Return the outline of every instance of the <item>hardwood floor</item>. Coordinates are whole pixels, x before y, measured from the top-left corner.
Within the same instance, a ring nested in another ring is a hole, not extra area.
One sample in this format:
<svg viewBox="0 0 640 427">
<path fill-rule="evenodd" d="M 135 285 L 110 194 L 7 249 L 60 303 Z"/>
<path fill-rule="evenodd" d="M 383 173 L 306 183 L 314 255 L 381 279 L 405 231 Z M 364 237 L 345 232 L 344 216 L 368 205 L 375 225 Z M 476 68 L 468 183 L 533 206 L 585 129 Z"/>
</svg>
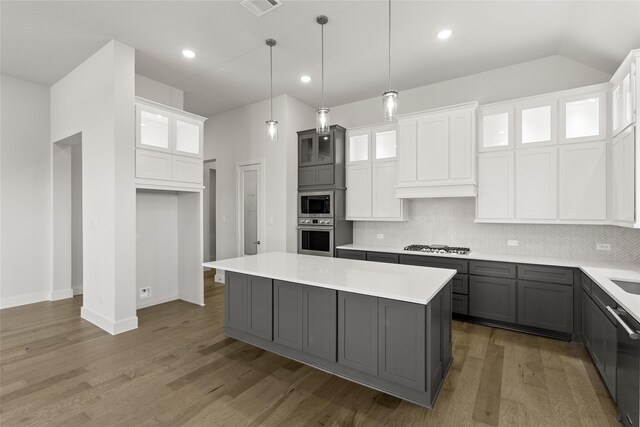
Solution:
<svg viewBox="0 0 640 427">
<path fill-rule="evenodd" d="M 454 362 L 434 410 L 427 410 L 382 393 L 366 388 L 224 336 L 223 331 L 223 287 L 213 283 L 213 275 L 206 275 L 206 307 L 200 307 L 177 301 L 139 310 L 139 329 L 114 337 L 78 317 L 82 298 L 37 304 L 0 311 L 0 423 L 4 426 L 33 425 L 86 426 L 217 425 L 322 425 L 553 426 L 616 426 L 615 407 L 585 349 L 580 345 L 467 323 L 454 322 Z"/>
</svg>

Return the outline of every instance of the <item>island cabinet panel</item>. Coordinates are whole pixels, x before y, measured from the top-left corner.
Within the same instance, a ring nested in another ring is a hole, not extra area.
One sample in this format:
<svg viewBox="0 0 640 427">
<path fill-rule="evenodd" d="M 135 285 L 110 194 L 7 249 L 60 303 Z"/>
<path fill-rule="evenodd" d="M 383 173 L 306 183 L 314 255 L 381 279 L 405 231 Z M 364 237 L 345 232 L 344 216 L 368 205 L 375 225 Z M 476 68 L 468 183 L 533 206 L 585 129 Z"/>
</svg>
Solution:
<svg viewBox="0 0 640 427">
<path fill-rule="evenodd" d="M 333 290 L 307 286 L 303 286 L 303 352 L 334 362 L 337 360 L 337 291 Z"/>
<path fill-rule="evenodd" d="M 378 376 L 420 391 L 425 391 L 425 315 L 426 307 L 421 305 L 379 298 L 378 305 L 379 328 L 378 333 L 379 344 L 378 349 Z"/>
<path fill-rule="evenodd" d="M 272 279 L 253 276 L 248 276 L 248 327 L 247 332 L 251 334 L 268 340 L 272 340 L 273 310 L 273 306 L 272 299 L 273 295 L 272 288 Z"/>
<path fill-rule="evenodd" d="M 338 362 L 342 365 L 372 375 L 378 375 L 378 299 L 370 296 L 338 291 Z"/>
<path fill-rule="evenodd" d="M 274 317 L 273 321 L 274 335 L 273 340 L 277 343 L 290 348 L 302 351 L 303 347 L 303 287 L 299 284 L 274 280 L 273 295 L 274 293 Z"/>
<path fill-rule="evenodd" d="M 473 316 L 512 323 L 516 323 L 516 284 L 515 280 L 510 279 L 487 277 L 480 277 L 470 276 L 469 293 L 469 314 Z"/>
<path fill-rule="evenodd" d="M 554 284 L 534 282 L 519 280 L 517 286 L 518 310 L 518 323 L 524 325 L 563 332 L 570 333 L 573 331 L 573 288 L 570 286 Z"/>
<path fill-rule="evenodd" d="M 390 263 L 398 264 L 399 260 L 399 256 L 396 254 L 385 253 L 371 252 L 367 252 L 366 257 L 367 261 L 379 262 Z"/>
<path fill-rule="evenodd" d="M 247 331 L 248 317 L 248 276 L 243 274 L 234 273 L 230 272 L 226 272 L 225 303 L 225 312 L 226 326 L 242 331 Z"/>
<path fill-rule="evenodd" d="M 450 285 L 447 285 L 444 292 L 439 293 L 436 297 L 433 298 L 427 308 L 428 313 L 427 332 L 430 338 L 426 351 L 429 382 L 428 386 L 431 393 L 435 393 L 446 372 L 447 367 L 452 356 L 450 342 L 451 344 L 451 323 L 450 316 L 446 319 L 442 317 L 444 312 L 450 313 L 451 301 L 450 297 L 451 293 Z"/>
<path fill-rule="evenodd" d="M 348 250 L 338 250 L 338 258 L 350 259 L 357 260 L 365 261 L 367 258 L 367 252 L 362 251 Z"/>
</svg>

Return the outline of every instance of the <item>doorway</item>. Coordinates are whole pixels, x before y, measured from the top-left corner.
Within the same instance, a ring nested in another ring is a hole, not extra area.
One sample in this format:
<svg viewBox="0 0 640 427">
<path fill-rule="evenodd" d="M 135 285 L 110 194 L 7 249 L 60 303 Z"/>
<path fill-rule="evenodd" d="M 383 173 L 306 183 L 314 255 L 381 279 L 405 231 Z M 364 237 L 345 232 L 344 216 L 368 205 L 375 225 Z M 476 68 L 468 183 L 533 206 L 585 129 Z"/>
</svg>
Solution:
<svg viewBox="0 0 640 427">
<path fill-rule="evenodd" d="M 238 250 L 237 256 L 253 255 L 264 252 L 266 246 L 263 233 L 264 227 L 264 214 L 263 161 L 255 162 L 239 163 L 237 177 L 237 199 L 238 203 L 237 216 L 238 242 L 237 246 Z"/>
<path fill-rule="evenodd" d="M 203 161 L 203 181 L 204 185 L 203 200 L 203 262 L 210 262 L 216 260 L 216 160 L 212 159 Z"/>
</svg>

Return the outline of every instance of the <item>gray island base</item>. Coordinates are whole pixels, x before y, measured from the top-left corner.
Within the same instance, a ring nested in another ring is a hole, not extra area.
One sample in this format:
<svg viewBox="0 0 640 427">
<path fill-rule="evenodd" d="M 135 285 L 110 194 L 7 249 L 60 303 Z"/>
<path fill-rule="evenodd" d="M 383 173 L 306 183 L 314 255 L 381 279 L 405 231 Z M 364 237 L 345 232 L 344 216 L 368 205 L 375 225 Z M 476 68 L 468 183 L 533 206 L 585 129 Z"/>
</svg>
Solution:
<svg viewBox="0 0 640 427">
<path fill-rule="evenodd" d="M 316 286 L 226 270 L 225 275 L 225 334 L 242 341 L 360 384 L 398 397 L 427 408 L 433 407 L 452 361 L 452 338 L 451 333 L 452 303 L 451 278 L 436 286 L 438 291 L 424 304 L 334 289 L 330 285 Z M 224 269 L 224 262 L 210 264 L 217 268 Z"/>
</svg>

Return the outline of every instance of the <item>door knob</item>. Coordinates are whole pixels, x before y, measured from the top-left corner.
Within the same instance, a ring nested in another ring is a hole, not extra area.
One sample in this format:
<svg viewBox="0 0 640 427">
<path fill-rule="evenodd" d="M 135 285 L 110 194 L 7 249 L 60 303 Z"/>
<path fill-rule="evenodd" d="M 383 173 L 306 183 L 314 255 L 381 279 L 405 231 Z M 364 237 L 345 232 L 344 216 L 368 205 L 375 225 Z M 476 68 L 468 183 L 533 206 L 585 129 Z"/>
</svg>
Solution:
<svg viewBox="0 0 640 427">
<path fill-rule="evenodd" d="M 259 241 L 256 241 L 252 243 L 259 245 L 261 242 Z"/>
</svg>

